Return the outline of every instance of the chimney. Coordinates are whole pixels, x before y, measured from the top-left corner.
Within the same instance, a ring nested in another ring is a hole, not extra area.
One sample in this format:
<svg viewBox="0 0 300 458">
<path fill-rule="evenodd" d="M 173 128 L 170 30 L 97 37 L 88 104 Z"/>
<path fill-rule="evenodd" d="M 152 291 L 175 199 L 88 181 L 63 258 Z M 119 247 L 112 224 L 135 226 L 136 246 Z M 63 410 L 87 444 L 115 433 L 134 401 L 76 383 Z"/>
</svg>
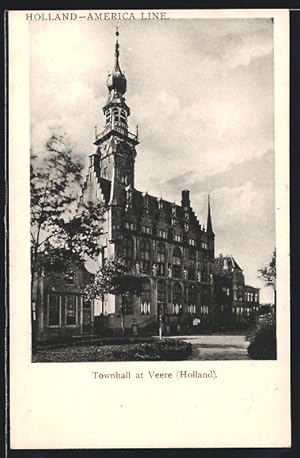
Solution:
<svg viewBox="0 0 300 458">
<path fill-rule="evenodd" d="M 189 195 L 190 191 L 185 189 L 185 190 L 182 191 L 182 207 L 190 207 L 190 199 Z"/>
</svg>

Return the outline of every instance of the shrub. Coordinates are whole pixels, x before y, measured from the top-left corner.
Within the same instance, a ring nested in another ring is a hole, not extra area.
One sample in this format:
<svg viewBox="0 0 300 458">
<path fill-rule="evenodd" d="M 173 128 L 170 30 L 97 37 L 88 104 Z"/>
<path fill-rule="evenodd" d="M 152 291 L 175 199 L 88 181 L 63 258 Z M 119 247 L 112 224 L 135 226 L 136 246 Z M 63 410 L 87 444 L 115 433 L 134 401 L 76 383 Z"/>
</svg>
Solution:
<svg viewBox="0 0 300 458">
<path fill-rule="evenodd" d="M 253 359 L 272 360 L 276 359 L 276 324 L 273 315 L 266 315 L 268 316 L 261 317 L 254 328 L 249 332 L 247 338 L 250 342 L 248 349 L 248 354 L 252 360 Z"/>
<path fill-rule="evenodd" d="M 167 341 L 163 340 L 163 341 L 148 342 L 131 345 L 127 345 L 120 349 L 120 348 L 113 352 L 113 356 L 114 360 L 134 361 L 145 360 L 151 361 L 168 360 L 170 361 L 183 360 L 192 354 L 192 344 L 177 340 Z"/>
</svg>

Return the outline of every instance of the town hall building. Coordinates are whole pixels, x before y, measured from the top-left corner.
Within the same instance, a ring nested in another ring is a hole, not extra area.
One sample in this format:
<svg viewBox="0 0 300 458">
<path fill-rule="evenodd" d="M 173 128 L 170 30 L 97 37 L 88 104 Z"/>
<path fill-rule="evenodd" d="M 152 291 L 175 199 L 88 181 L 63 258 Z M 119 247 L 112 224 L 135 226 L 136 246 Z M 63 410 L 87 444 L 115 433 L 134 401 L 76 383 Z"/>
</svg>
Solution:
<svg viewBox="0 0 300 458">
<path fill-rule="evenodd" d="M 140 294 L 130 293 L 122 295 L 106 295 L 94 301 L 88 301 L 84 298 L 83 289 L 92 276 L 88 271 L 79 273 L 74 269 L 70 269 L 58 278 L 50 276 L 45 279 L 43 320 L 39 323 L 42 339 L 67 335 L 90 334 L 97 331 L 96 322 L 101 323 L 101 330 L 105 333 L 119 333 L 121 325 L 121 306 L 125 316 L 125 327 L 139 334 L 157 333 L 159 319 L 165 335 L 198 332 L 202 330 L 234 328 L 257 315 L 259 304 L 259 290 L 245 285 L 243 271 L 232 256 L 221 256 L 215 259 L 215 236 L 213 228 L 210 200 L 208 196 L 206 226 L 200 223 L 192 207 L 190 193 L 187 189 L 181 190 L 181 201 L 178 205 L 135 188 L 135 161 L 139 142 L 138 131 L 130 133 L 128 122 L 130 110 L 126 100 L 127 80 L 121 69 L 118 36 L 116 31 L 115 56 L 114 67 L 107 80 L 108 97 L 103 107 L 104 129 L 95 136 L 95 151 L 90 155 L 88 171 L 79 201 L 99 201 L 105 203 L 106 209 L 102 235 L 99 241 L 101 248 L 99 267 L 107 258 L 122 257 L 132 266 L 137 276 L 143 273 L 142 288 Z"/>
</svg>

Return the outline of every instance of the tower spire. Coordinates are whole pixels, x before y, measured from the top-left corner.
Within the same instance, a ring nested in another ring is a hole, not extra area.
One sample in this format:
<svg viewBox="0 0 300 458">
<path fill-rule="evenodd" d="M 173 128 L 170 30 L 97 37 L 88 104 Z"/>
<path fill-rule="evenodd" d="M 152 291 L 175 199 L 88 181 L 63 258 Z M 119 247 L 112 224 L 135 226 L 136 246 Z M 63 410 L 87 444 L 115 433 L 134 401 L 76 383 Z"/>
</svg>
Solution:
<svg viewBox="0 0 300 458">
<path fill-rule="evenodd" d="M 208 206 L 207 223 L 207 228 L 206 226 L 207 233 L 212 234 L 214 234 L 212 226 L 211 215 L 210 199 L 210 195 L 208 193 Z"/>
<path fill-rule="evenodd" d="M 115 36 L 116 34 L 115 51 L 115 69 L 118 65 L 119 68 L 119 54 L 120 56 L 119 48 L 120 46 L 118 40 L 119 35 L 118 26 L 116 28 Z"/>
</svg>

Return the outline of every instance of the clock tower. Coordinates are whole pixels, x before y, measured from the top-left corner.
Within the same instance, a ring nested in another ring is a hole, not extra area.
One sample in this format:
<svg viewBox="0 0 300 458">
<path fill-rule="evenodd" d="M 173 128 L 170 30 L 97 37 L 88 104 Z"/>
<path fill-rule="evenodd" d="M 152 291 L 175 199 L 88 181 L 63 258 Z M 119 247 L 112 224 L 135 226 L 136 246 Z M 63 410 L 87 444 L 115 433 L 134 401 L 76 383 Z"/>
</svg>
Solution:
<svg viewBox="0 0 300 458">
<path fill-rule="evenodd" d="M 109 73 L 107 81 L 108 97 L 107 101 L 103 108 L 103 112 L 105 119 L 105 126 L 101 133 L 96 133 L 96 137 L 94 143 L 97 147 L 95 161 L 99 163 L 99 170 L 101 178 L 111 181 L 112 185 L 116 191 L 118 187 L 123 188 L 129 186 L 134 187 L 134 168 L 136 153 L 135 147 L 138 143 L 138 134 L 133 134 L 128 131 L 128 118 L 130 115 L 130 109 L 126 102 L 125 96 L 127 88 L 127 81 L 124 73 L 122 72 L 119 61 L 120 52 L 119 51 L 120 46 L 118 41 L 119 33 L 117 29 L 116 33 L 115 54 L 115 61 L 113 71 Z"/>
</svg>

